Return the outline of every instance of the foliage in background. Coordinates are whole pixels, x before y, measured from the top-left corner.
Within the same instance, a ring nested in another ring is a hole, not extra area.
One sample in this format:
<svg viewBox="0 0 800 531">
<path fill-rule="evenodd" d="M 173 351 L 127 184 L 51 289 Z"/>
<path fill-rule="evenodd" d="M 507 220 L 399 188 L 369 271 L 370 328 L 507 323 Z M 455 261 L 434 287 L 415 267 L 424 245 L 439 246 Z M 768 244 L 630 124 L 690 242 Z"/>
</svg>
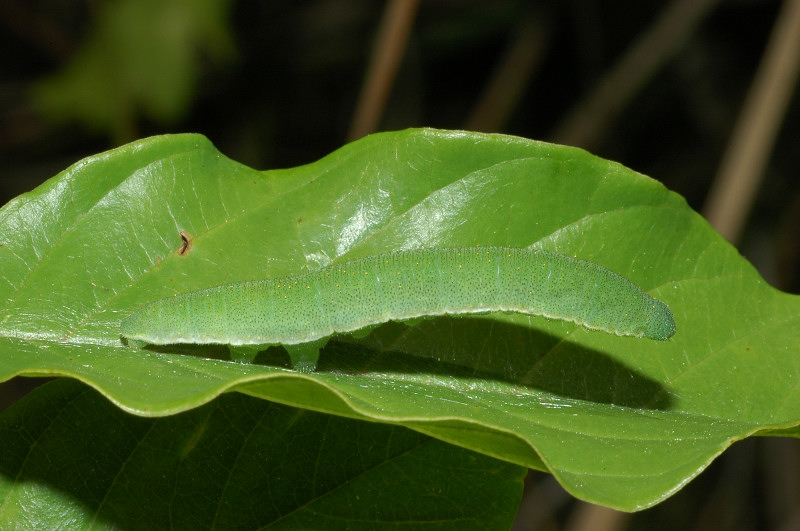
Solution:
<svg viewBox="0 0 800 531">
<path fill-rule="evenodd" d="M 174 124 L 185 116 L 197 94 L 197 85 L 208 61 L 219 64 L 232 56 L 233 46 L 228 22 L 229 0 L 124 0 L 112 2 L 101 2 L 88 35 L 70 61 L 58 72 L 41 81 L 36 91 L 37 100 L 45 114 L 56 121 L 77 122 L 94 130 L 109 134 L 118 143 L 129 141 L 135 136 L 140 114 L 161 125 Z"/>
</svg>

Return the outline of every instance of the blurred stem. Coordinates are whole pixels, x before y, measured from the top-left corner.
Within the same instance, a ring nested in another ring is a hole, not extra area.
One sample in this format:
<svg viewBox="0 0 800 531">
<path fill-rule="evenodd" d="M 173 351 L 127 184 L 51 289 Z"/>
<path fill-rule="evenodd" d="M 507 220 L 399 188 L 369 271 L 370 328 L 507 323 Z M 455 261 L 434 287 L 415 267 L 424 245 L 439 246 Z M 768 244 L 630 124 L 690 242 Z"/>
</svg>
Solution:
<svg viewBox="0 0 800 531">
<path fill-rule="evenodd" d="M 574 509 L 566 526 L 564 531 L 617 531 L 625 528 L 629 522 L 630 518 L 630 514 L 619 511 L 609 508 L 585 502 L 580 502 Z"/>
<path fill-rule="evenodd" d="M 377 35 L 377 40 L 367 73 L 362 87 L 354 117 L 348 136 L 348 141 L 355 140 L 376 130 L 384 111 L 386 103 L 404 52 L 407 46 L 408 37 L 419 5 L 419 0 L 390 0 L 385 10 Z"/>
<path fill-rule="evenodd" d="M 503 130 L 513 110 L 517 108 L 520 99 L 544 53 L 550 33 L 548 28 L 551 17 L 536 12 L 522 22 L 513 41 L 506 51 L 479 100 L 465 124 L 467 130 L 487 132 L 494 132 Z"/>
<path fill-rule="evenodd" d="M 720 0 L 674 0 L 611 70 L 597 85 L 595 89 L 573 107 L 551 137 L 554 142 L 590 149 L 602 136 L 609 124 L 663 65 L 674 56 L 710 10 L 717 4 Z"/>
<path fill-rule="evenodd" d="M 704 208 L 704 215 L 715 229 L 734 244 L 738 240 L 745 220 L 750 211 L 762 179 L 768 156 L 772 150 L 778 130 L 796 83 L 800 64 L 800 0 L 785 0 L 777 19 L 769 42 L 747 97 Z"/>
</svg>

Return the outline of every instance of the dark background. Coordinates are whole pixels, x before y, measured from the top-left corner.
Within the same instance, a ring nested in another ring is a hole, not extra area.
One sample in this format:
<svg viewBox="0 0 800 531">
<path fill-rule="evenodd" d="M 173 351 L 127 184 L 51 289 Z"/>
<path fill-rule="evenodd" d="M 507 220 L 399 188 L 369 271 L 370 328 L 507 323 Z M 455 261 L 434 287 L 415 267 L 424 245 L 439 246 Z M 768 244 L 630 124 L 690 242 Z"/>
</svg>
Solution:
<svg viewBox="0 0 800 531">
<path fill-rule="evenodd" d="M 499 132 L 579 146 L 658 179 L 703 213 L 714 182 L 726 174 L 725 155 L 743 151 L 734 141 L 736 131 L 760 131 L 744 111 L 772 36 L 793 0 L 597 1 L 445 0 L 382 2 L 354 0 L 311 0 L 299 2 L 211 0 L 0 0 L 0 205 L 42 183 L 81 158 L 151 134 L 203 132 L 229 157 L 261 170 L 310 163 L 366 132 L 424 126 Z M 545 474 L 531 473 L 517 525 L 522 529 L 800 529 L 800 440 L 751 439 L 735 444 L 701 476 L 660 506 L 631 516 L 576 502 Z M 764 143 L 764 165 L 756 165 L 754 190 L 734 209 L 743 221 L 743 230 L 726 234 L 774 287 L 800 293 L 800 98 L 793 96 L 771 121 L 773 134 L 756 134 Z M 401 57 L 395 73 L 375 77 L 387 86 L 385 102 L 362 114 L 375 125 L 357 129 L 354 123 L 370 92 L 364 86 L 371 66 L 391 64 L 379 52 L 383 41 Z M 381 38 L 384 18 L 396 22 L 407 16 L 411 31 Z M 7 404 L 31 381 L 18 379 L 0 389 L 0 400 Z M 794 94 L 796 76 L 789 76 L 783 87 Z M 780 100 L 767 91 L 766 101 Z"/>
</svg>

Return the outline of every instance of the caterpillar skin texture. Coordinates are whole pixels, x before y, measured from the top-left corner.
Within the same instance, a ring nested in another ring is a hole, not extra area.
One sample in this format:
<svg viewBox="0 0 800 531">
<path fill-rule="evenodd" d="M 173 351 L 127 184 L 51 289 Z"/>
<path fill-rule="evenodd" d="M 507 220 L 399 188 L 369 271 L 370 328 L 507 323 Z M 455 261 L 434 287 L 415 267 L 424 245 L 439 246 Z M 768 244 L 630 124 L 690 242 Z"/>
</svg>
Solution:
<svg viewBox="0 0 800 531">
<path fill-rule="evenodd" d="M 616 334 L 664 340 L 675 334 L 675 321 L 668 306 L 647 294 L 627 279 L 597 264 L 547 251 L 513 248 L 481 247 L 477 248 L 439 248 L 394 252 L 331 265 L 318 271 L 281 278 L 234 283 L 186 293 L 151 303 L 122 321 L 121 335 L 130 340 L 152 344 L 296 345 L 317 342 L 336 334 L 353 332 L 391 320 L 400 321 L 429 316 L 473 314 L 491 312 L 514 312 L 570 321 L 585 327 Z"/>
</svg>

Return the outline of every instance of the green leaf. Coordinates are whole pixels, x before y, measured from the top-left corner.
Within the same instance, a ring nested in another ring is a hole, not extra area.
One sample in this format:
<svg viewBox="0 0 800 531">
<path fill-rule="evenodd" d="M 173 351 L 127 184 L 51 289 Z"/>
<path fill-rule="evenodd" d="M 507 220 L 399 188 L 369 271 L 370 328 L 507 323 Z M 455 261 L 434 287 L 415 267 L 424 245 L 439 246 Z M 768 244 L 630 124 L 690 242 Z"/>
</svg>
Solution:
<svg viewBox="0 0 800 531">
<path fill-rule="evenodd" d="M 346 146 L 314 164 L 286 170 L 258 172 L 224 158 L 203 136 L 187 135 L 150 138 L 80 162 L 32 192 L 9 203 L 0 213 L 0 379 L 21 375 L 66 375 L 85 381 L 127 411 L 141 415 L 165 415 L 195 408 L 230 390 L 286 404 L 347 417 L 398 424 L 516 464 L 550 471 L 574 496 L 627 511 L 650 506 L 675 492 L 734 441 L 754 433 L 790 429 L 800 421 L 800 357 L 793 348 L 800 333 L 797 298 L 774 290 L 678 196 L 640 174 L 576 149 L 505 136 L 433 130 L 411 130 L 370 136 Z M 323 348 L 318 371 L 308 376 L 291 371 L 283 348 L 272 348 L 250 364 L 231 363 L 226 347 L 143 350 L 124 348 L 119 337 L 119 321 L 147 302 L 181 292 L 239 280 L 280 276 L 321 267 L 338 260 L 404 248 L 473 245 L 535 246 L 594 261 L 625 276 L 670 306 L 677 322 L 677 335 L 665 342 L 619 337 L 541 318 L 495 314 L 474 318 L 436 318 L 412 327 L 390 322 L 363 339 L 340 337 Z M 192 243 L 183 250 L 182 231 Z"/>
<path fill-rule="evenodd" d="M 525 469 L 448 445 L 401 427 L 354 421 L 274 404 L 239 394 L 227 394 L 193 411 L 161 419 L 145 419 L 126 414 L 80 384 L 61 379 L 41 387 L 0 417 L 0 436 L 4 450 L 0 455 L 0 528 L 40 529 L 105 527 L 131 529 L 252 529 L 272 527 L 283 529 L 332 529 L 362 527 L 440 529 L 509 529 L 521 498 Z"/>
<path fill-rule="evenodd" d="M 196 84 L 208 59 L 218 62 L 232 55 L 233 46 L 227 23 L 229 0 L 119 0 L 97 4 L 89 32 L 72 59 L 57 73 L 39 82 L 34 95 L 41 109 L 52 119 L 66 121 L 80 121 L 92 128 L 113 133 L 118 137 L 126 137 L 136 129 L 137 115 L 142 114 L 159 123 L 173 123 L 184 114 L 192 102 Z"/>
</svg>

